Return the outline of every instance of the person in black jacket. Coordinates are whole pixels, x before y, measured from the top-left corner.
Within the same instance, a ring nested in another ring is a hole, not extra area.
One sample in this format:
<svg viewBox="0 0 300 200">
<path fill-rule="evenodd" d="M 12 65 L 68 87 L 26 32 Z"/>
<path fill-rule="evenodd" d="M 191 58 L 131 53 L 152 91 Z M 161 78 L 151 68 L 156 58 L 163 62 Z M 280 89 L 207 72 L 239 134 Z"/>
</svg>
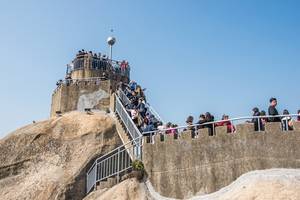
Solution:
<svg viewBox="0 0 300 200">
<path fill-rule="evenodd" d="M 274 116 L 279 115 L 279 114 L 276 108 L 277 104 L 277 99 L 273 97 L 270 100 L 270 105 L 268 109 L 268 113 L 270 116 Z M 268 121 L 271 122 L 281 122 L 281 121 L 280 117 L 270 117 Z"/>
<path fill-rule="evenodd" d="M 212 123 L 210 124 L 204 124 L 204 128 L 208 128 L 208 130 L 209 136 L 213 136 L 215 131 L 214 128 L 214 124 Z M 205 123 L 212 122 L 214 121 L 214 116 L 212 115 L 208 112 L 206 112 L 205 115 Z"/>
<path fill-rule="evenodd" d="M 262 122 L 260 118 L 252 118 L 251 122 L 254 123 L 254 127 L 255 131 L 259 131 L 263 130 L 263 126 Z M 256 107 L 252 109 L 253 113 L 253 116 L 256 117 L 261 116 L 261 113 L 260 113 L 258 108 Z"/>
</svg>

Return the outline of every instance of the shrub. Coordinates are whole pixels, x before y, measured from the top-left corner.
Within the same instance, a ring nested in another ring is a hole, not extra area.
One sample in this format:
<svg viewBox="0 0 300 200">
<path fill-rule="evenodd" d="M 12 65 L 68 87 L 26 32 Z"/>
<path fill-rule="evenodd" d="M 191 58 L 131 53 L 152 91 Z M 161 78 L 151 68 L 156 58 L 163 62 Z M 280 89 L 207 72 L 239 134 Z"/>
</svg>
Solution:
<svg viewBox="0 0 300 200">
<path fill-rule="evenodd" d="M 132 163 L 132 166 L 133 170 L 138 171 L 142 171 L 143 173 L 144 169 L 144 165 L 142 161 L 138 160 L 134 160 Z"/>
</svg>

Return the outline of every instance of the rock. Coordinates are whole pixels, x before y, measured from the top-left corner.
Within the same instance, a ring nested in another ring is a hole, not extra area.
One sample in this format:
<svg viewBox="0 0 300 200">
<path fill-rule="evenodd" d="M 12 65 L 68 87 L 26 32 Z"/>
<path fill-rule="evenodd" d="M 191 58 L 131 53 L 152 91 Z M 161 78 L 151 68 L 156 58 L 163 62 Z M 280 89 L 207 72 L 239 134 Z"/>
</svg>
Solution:
<svg viewBox="0 0 300 200">
<path fill-rule="evenodd" d="M 144 183 L 140 183 L 136 178 L 129 178 L 131 179 L 127 179 L 111 188 L 110 189 L 98 190 L 91 193 L 86 197 L 85 196 L 84 200 L 148 200 L 152 199 L 147 195 Z"/>
<path fill-rule="evenodd" d="M 97 113 L 90 115 L 74 111 L 76 112 L 65 113 L 62 117 L 57 117 L 44 121 L 28 125 L 13 132 L 4 138 L 0 140 L 0 193 L 1 199 L 11 200 L 20 199 L 82 199 L 85 195 L 85 178 L 87 168 L 91 166 L 93 159 L 100 155 L 104 154 L 122 144 L 116 132 L 114 121 L 109 115 Z"/>
</svg>

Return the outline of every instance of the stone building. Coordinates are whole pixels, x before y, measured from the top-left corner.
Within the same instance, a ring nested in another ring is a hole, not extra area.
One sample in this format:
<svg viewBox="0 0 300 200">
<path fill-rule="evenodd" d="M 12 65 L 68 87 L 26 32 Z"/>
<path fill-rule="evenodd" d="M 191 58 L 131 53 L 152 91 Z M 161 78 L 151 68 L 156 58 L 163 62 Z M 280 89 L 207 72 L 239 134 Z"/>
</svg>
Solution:
<svg viewBox="0 0 300 200">
<path fill-rule="evenodd" d="M 71 63 L 72 64 L 67 65 L 66 76 L 64 80 L 60 80 L 57 82 L 57 86 L 52 95 L 51 114 L 49 115 L 54 116 L 57 112 L 63 113 L 75 110 L 83 111 L 85 109 L 90 109 L 107 110 L 110 105 L 110 96 L 115 90 L 119 82 L 129 83 L 130 77 L 130 69 L 129 64 L 125 60 L 121 61 L 117 61 L 110 59 L 104 55 L 94 53 L 91 51 L 87 52 L 81 49 Z"/>
</svg>

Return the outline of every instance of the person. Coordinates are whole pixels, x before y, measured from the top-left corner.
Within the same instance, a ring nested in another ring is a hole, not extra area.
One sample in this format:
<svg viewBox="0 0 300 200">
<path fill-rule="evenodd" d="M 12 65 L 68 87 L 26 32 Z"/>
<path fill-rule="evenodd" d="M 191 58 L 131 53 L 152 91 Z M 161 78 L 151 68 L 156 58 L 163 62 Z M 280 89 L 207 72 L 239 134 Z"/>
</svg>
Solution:
<svg viewBox="0 0 300 200">
<path fill-rule="evenodd" d="M 127 67 L 126 62 L 124 59 L 123 61 L 122 61 L 120 66 L 122 71 L 125 71 Z"/>
<path fill-rule="evenodd" d="M 262 117 L 261 119 L 263 127 L 264 126 L 265 126 L 268 121 L 268 118 L 266 117 Z M 260 113 L 260 116 L 266 116 L 266 113 L 263 109 Z"/>
<path fill-rule="evenodd" d="M 172 129 L 172 132 L 171 133 L 175 136 L 177 137 L 178 135 L 178 128 L 177 130 L 178 125 L 177 124 L 173 124 L 171 125 Z"/>
<path fill-rule="evenodd" d="M 134 109 L 130 109 L 130 114 L 132 121 L 136 124 L 134 125 L 138 125 L 138 121 L 139 123 L 138 118 L 138 111 L 136 107 L 132 108 Z"/>
<path fill-rule="evenodd" d="M 144 125 L 143 133 L 144 132 L 151 132 L 156 130 L 154 124 L 150 122 L 148 124 Z M 146 134 L 150 136 L 151 135 L 151 133 Z M 153 134 L 152 132 L 152 136 Z"/>
<path fill-rule="evenodd" d="M 270 99 L 270 105 L 268 109 L 268 113 L 270 116 L 274 116 L 279 115 L 279 114 L 276 108 L 277 104 L 277 99 L 273 97 L 271 98 Z M 271 122 L 281 122 L 281 121 L 280 117 L 269 117 L 268 121 Z"/>
<path fill-rule="evenodd" d="M 188 116 L 186 120 L 186 127 L 188 127 L 183 130 L 186 131 L 192 131 L 192 137 L 195 137 L 195 127 L 193 125 L 193 120 L 194 120 L 193 116 Z"/>
<path fill-rule="evenodd" d="M 137 108 L 138 108 L 138 112 L 139 112 L 142 118 L 145 118 L 146 114 L 146 107 L 144 102 L 142 98 L 139 98 Z"/>
<path fill-rule="evenodd" d="M 145 98 L 143 91 L 140 85 L 137 85 L 135 91 L 136 96 L 139 98 Z"/>
<path fill-rule="evenodd" d="M 298 113 L 297 121 L 300 121 L 300 110 L 299 109 L 297 113 Z"/>
<path fill-rule="evenodd" d="M 205 127 L 201 124 L 205 123 L 205 115 L 204 114 L 200 114 L 199 119 L 197 123 L 198 124 L 197 129 L 201 129 Z"/>
<path fill-rule="evenodd" d="M 285 116 L 281 119 L 282 125 L 283 130 L 287 131 L 289 130 L 293 130 L 293 126 L 292 119 L 290 116 Z M 289 112 L 286 108 L 283 112 L 283 115 L 289 115 Z"/>
<path fill-rule="evenodd" d="M 165 127 L 161 121 L 160 120 L 157 124 L 157 129 L 159 130 L 159 134 L 160 132 L 162 135 L 162 133 L 165 128 Z"/>
<path fill-rule="evenodd" d="M 138 97 L 137 97 L 135 92 L 132 92 L 132 95 L 129 99 L 134 106 L 137 106 L 138 104 Z"/>
<path fill-rule="evenodd" d="M 227 133 L 234 133 L 235 131 L 235 127 L 231 122 L 230 120 L 229 122 L 229 116 L 224 114 L 222 117 L 222 121 L 217 123 L 216 122 L 216 126 L 226 126 L 227 128 Z"/>
<path fill-rule="evenodd" d="M 253 117 L 251 121 L 249 122 L 254 123 L 254 130 L 257 131 L 263 130 L 262 120 L 259 118 L 257 117 L 261 116 L 261 113 L 260 113 L 258 108 L 256 107 L 252 109 L 253 113 L 252 117 L 253 115 Z"/>
<path fill-rule="evenodd" d="M 204 128 L 208 128 L 208 132 L 209 136 L 213 136 L 214 134 L 214 125 L 215 124 L 211 123 L 208 122 L 213 122 L 214 120 L 214 116 L 212 115 L 208 112 L 206 112 L 205 115 L 205 123 L 209 123 L 210 124 L 204 124 Z"/>
<path fill-rule="evenodd" d="M 172 124 L 173 123 L 169 122 L 166 124 L 166 129 L 167 129 L 165 133 L 167 134 L 171 134 L 172 132 L 171 128 Z"/>
<path fill-rule="evenodd" d="M 131 91 L 135 91 L 137 86 L 137 83 L 135 81 L 131 80 L 129 84 L 129 87 Z"/>
</svg>

